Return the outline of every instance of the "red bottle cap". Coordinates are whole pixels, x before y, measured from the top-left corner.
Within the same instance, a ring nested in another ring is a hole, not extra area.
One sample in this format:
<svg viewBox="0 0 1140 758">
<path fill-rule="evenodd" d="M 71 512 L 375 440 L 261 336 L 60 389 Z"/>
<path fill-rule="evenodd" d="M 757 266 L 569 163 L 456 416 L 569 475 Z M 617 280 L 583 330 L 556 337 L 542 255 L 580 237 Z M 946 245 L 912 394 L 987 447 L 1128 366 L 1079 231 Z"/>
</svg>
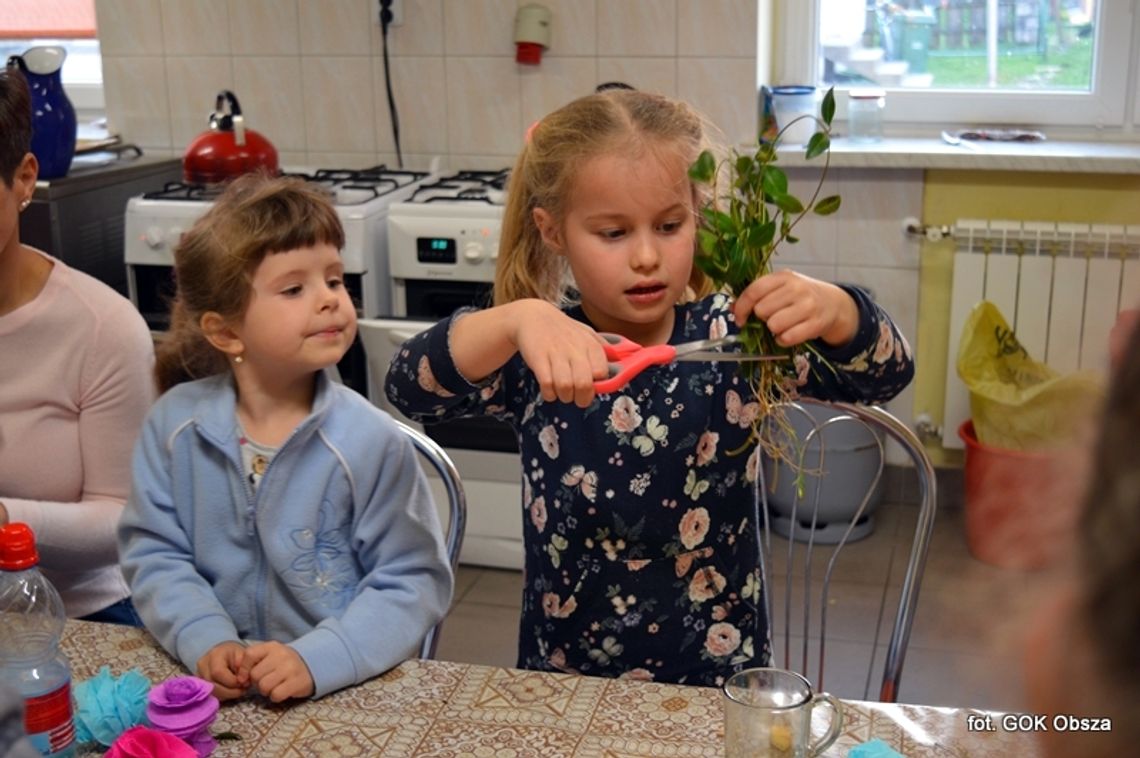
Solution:
<svg viewBox="0 0 1140 758">
<path fill-rule="evenodd" d="M 540 65 L 543 48 L 544 49 L 543 45 L 529 42 L 519 42 L 516 46 L 516 62 L 521 64 L 532 65 Z"/>
<path fill-rule="evenodd" d="M 13 522 L 0 527 L 0 570 L 16 571 L 34 567 L 39 560 L 36 549 L 34 533 L 27 524 L 19 522 Z"/>
</svg>

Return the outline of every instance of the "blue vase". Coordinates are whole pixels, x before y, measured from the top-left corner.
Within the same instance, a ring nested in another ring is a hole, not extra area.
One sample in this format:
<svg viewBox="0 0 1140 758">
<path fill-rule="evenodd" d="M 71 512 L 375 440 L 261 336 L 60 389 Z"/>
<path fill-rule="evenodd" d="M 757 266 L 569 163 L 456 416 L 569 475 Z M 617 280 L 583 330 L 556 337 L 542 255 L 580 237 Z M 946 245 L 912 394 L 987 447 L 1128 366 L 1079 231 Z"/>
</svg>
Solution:
<svg viewBox="0 0 1140 758">
<path fill-rule="evenodd" d="M 31 148 L 39 163 L 39 178 L 46 179 L 62 177 L 67 174 L 75 151 L 77 136 L 76 114 L 62 84 L 61 71 L 67 50 L 58 46 L 31 47 L 21 55 L 10 56 L 8 65 L 15 65 L 23 72 L 31 91 L 33 117 Z"/>
</svg>

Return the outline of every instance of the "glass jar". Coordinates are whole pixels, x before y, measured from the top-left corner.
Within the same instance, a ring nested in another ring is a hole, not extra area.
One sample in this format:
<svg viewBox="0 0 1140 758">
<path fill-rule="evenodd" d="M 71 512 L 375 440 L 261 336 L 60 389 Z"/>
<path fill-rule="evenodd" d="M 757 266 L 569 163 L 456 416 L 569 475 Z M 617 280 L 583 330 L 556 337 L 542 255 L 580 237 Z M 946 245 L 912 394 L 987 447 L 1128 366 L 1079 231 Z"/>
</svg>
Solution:
<svg viewBox="0 0 1140 758">
<path fill-rule="evenodd" d="M 885 90 L 877 88 L 853 88 L 848 91 L 848 125 L 849 139 L 858 142 L 877 142 L 883 140 L 883 117 L 885 109 Z"/>
</svg>

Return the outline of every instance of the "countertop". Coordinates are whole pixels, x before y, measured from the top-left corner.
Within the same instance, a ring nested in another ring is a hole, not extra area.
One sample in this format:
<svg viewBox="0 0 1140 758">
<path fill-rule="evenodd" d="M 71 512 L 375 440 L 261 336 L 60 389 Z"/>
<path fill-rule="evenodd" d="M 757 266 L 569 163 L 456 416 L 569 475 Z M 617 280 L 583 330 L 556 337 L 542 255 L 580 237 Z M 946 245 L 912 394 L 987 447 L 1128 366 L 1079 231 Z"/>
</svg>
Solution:
<svg viewBox="0 0 1140 758">
<path fill-rule="evenodd" d="M 584 758 L 611 756 L 681 756 L 719 758 L 724 754 L 723 707 L 718 689 L 641 681 L 586 677 L 429 660 L 409 660 L 376 678 L 316 700 L 299 700 L 276 706 L 255 696 L 222 705 L 211 731 L 231 733 L 241 739 L 220 742 L 214 757 L 259 756 L 360 755 L 371 756 L 562 756 Z M 970 756 L 1030 758 L 1038 753 L 1033 733 L 1007 731 L 999 715 L 971 709 L 843 700 L 844 724 L 839 738 L 823 755 L 840 758 L 860 743 L 879 738 L 896 751 L 911 758 Z M 145 629 L 68 620 L 61 649 L 70 657 L 74 682 L 86 681 L 106 665 L 114 677 L 134 668 L 155 683 L 186 672 L 165 654 Z M 987 725 L 983 731 L 973 731 L 974 723 Z"/>
<path fill-rule="evenodd" d="M 1140 144 L 1128 142 L 1088 142 L 1047 140 L 1042 142 L 964 142 L 958 146 L 950 145 L 937 138 L 904 138 L 890 137 L 878 143 L 853 142 L 842 137 L 832 140 L 830 168 L 933 169 L 1060 172 L 1122 174 L 1140 173 Z M 781 146 L 779 150 L 780 164 L 785 167 L 822 166 L 822 157 L 808 161 L 804 160 L 802 147 Z"/>
</svg>

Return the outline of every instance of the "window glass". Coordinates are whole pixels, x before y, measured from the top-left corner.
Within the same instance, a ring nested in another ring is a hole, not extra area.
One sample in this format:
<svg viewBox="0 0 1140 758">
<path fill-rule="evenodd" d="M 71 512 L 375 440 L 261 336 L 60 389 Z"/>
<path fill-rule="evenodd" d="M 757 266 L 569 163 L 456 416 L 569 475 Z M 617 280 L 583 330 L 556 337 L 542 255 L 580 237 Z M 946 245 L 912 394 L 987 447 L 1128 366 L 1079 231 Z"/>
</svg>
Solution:
<svg viewBox="0 0 1140 758">
<path fill-rule="evenodd" d="M 823 82 L 840 86 L 878 85 L 883 87 L 918 90 L 965 89 L 975 90 L 1006 89 L 1027 92 L 1093 92 L 1099 0 L 902 0 L 888 3 L 881 0 L 820 0 L 819 33 Z"/>
<path fill-rule="evenodd" d="M 0 0 L 0 64 L 7 60 L 8 56 L 22 53 L 31 47 L 43 45 L 61 45 L 67 50 L 61 77 L 69 96 L 77 110 L 81 121 L 99 117 L 104 107 L 100 46 L 96 34 L 95 0 Z"/>
<path fill-rule="evenodd" d="M 42 45 L 60 45 L 68 49 L 61 76 L 66 85 L 101 85 L 102 73 L 99 44 L 96 35 L 94 0 L 0 0 L 0 62 L 6 61 L 9 55 L 19 54 L 31 47 Z"/>
<path fill-rule="evenodd" d="M 65 85 L 85 85 L 102 84 L 102 71 L 99 42 L 95 39 L 63 39 L 41 38 L 39 39 L 0 39 L 0 58 L 5 61 L 11 55 L 20 54 L 32 47 L 43 45 L 61 45 L 67 50 L 62 72 L 62 79 Z"/>
<path fill-rule="evenodd" d="M 834 85 L 838 91 L 836 119 L 846 120 L 847 90 L 871 84 L 887 91 L 885 118 L 889 134 L 919 133 L 931 123 L 941 128 L 984 124 L 1049 126 L 1051 137 L 1065 133 L 1072 139 L 1134 132 L 1132 93 L 1137 85 L 1133 71 L 1140 39 L 1136 0 L 815 0 L 782 0 L 774 17 L 771 66 L 764 83 Z"/>
</svg>

